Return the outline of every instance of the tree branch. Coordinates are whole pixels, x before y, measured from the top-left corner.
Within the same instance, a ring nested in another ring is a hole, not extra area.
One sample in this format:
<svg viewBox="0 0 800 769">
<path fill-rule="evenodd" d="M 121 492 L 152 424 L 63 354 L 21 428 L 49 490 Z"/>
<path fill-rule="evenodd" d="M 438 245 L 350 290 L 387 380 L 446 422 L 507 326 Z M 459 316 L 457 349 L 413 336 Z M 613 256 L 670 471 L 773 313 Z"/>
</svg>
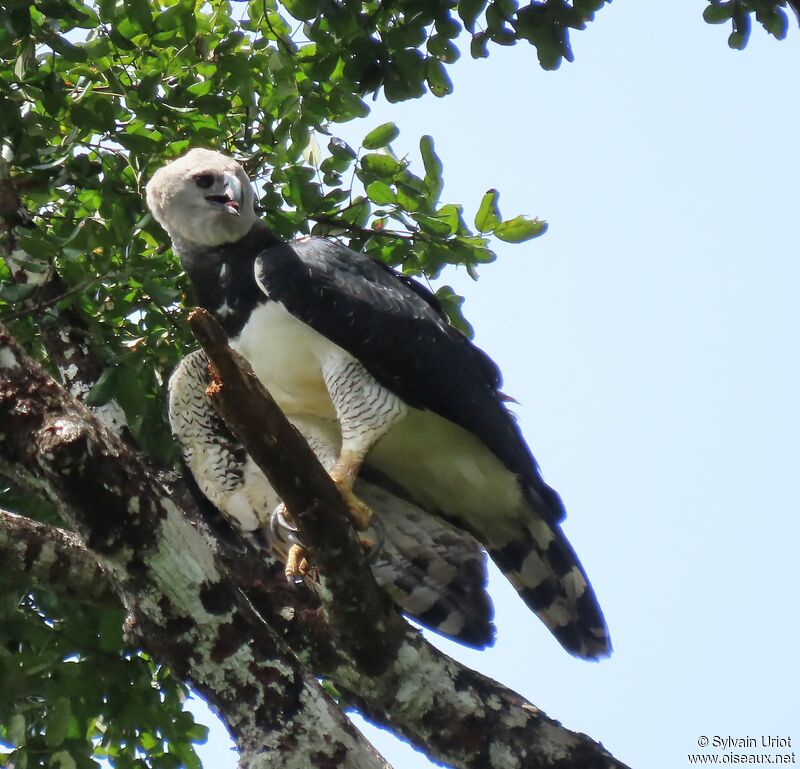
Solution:
<svg viewBox="0 0 800 769">
<path fill-rule="evenodd" d="M 276 767 L 343 767 L 373 769 L 386 765 L 243 596 L 218 563 L 208 542 L 182 515 L 162 485 L 151 476 L 143 462 L 30 359 L 4 327 L 0 330 L 0 463 L 52 500 L 98 559 L 129 612 L 144 647 L 205 695 L 220 712 L 234 735 L 244 769 Z"/>
<path fill-rule="evenodd" d="M 436 760 L 461 769 L 506 769 L 510 766 L 561 769 L 624 769 L 624 765 L 589 737 L 565 729 L 519 695 L 465 667 L 434 648 L 400 618 L 387 602 L 373 597 L 377 589 L 350 526 L 348 511 L 333 483 L 301 436 L 296 432 L 243 358 L 230 349 L 223 331 L 206 311 L 194 310 L 189 321 L 211 362 L 213 381 L 208 393 L 229 427 L 283 499 L 316 566 L 325 589 L 321 593 L 335 636 L 355 658 L 369 661 L 370 673 L 340 658 L 323 670 L 315 668 L 316 675 L 328 675 L 364 714 L 410 740 Z M 354 638 L 353 628 L 368 638 Z"/>
<path fill-rule="evenodd" d="M 0 509 L 0 581 L 25 590 L 40 588 L 51 590 L 66 598 L 83 602 L 119 606 L 119 599 L 112 589 L 96 559 L 85 547 L 77 536 L 63 529 L 45 524 L 17 514 Z"/>
</svg>

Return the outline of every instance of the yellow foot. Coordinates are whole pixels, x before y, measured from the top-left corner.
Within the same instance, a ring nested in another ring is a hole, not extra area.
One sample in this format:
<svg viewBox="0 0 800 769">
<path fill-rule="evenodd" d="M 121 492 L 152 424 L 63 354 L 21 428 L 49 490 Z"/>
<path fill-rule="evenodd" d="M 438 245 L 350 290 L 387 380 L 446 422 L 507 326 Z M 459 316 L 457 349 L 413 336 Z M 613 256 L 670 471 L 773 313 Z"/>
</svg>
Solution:
<svg viewBox="0 0 800 769">
<path fill-rule="evenodd" d="M 370 561 L 377 555 L 383 544 L 381 540 L 378 536 L 367 536 L 359 534 L 358 541 L 368 560 Z"/>
<path fill-rule="evenodd" d="M 343 452 L 343 453 L 336 465 L 330 473 L 331 477 L 348 506 L 355 528 L 360 531 L 364 531 L 369 527 L 373 513 L 370 507 L 360 500 L 353 491 L 353 487 L 361 462 L 361 458 Z"/>
<path fill-rule="evenodd" d="M 372 520 L 373 512 L 371 508 L 359 499 L 351 489 L 345 488 L 341 485 L 337 483 L 339 490 L 348 506 L 355 528 L 359 531 L 365 531 L 370 525 Z"/>
<path fill-rule="evenodd" d="M 309 566 L 305 554 L 304 548 L 300 545 L 295 544 L 291 546 L 288 552 L 285 568 L 285 575 L 290 584 L 294 584 L 301 581 L 308 574 Z"/>
<path fill-rule="evenodd" d="M 353 492 L 353 485 L 356 479 L 357 467 L 354 473 L 352 463 L 340 461 L 331 472 L 331 478 L 350 509 L 350 516 L 353 520 L 353 524 L 359 532 L 367 529 L 372 519 L 372 509 L 361 501 Z"/>
</svg>

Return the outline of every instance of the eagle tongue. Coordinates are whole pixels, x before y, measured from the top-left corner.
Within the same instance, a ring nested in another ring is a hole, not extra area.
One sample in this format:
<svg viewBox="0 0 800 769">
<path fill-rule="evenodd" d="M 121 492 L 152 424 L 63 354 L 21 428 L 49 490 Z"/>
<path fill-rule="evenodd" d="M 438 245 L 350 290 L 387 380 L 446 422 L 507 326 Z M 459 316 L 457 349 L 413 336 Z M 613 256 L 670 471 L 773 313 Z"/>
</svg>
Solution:
<svg viewBox="0 0 800 769">
<path fill-rule="evenodd" d="M 216 203 L 221 204 L 230 212 L 237 215 L 239 214 L 240 205 L 237 201 L 230 198 L 226 195 L 212 195 L 206 197 L 206 200 Z"/>
</svg>

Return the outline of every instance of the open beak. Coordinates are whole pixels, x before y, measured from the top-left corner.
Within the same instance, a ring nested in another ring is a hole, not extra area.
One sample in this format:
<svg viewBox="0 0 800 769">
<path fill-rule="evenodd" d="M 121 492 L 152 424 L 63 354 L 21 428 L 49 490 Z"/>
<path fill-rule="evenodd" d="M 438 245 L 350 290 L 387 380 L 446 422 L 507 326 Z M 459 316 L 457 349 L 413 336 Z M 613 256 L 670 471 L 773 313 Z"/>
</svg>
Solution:
<svg viewBox="0 0 800 769">
<path fill-rule="evenodd" d="M 223 174 L 224 185 L 223 194 L 206 196 L 207 201 L 223 206 L 227 212 L 239 216 L 243 200 L 243 191 L 241 183 L 236 175 L 225 171 Z"/>
</svg>

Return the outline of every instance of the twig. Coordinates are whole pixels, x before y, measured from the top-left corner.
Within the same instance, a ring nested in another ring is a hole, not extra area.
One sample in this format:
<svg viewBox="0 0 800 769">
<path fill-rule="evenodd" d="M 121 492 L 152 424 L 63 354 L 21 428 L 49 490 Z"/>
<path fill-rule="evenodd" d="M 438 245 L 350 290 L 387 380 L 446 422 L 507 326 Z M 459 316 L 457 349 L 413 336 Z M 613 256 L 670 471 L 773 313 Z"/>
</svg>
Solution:
<svg viewBox="0 0 800 769">
<path fill-rule="evenodd" d="M 34 314 L 40 310 L 46 309 L 71 296 L 80 293 L 103 278 L 99 277 L 83 281 L 69 290 L 47 300 L 35 304 L 13 313 L 0 316 L 0 322 L 6 323 L 14 320 Z"/>
<path fill-rule="evenodd" d="M 344 229 L 357 232 L 364 235 L 375 236 L 389 237 L 393 239 L 400 239 L 410 241 L 417 239 L 424 239 L 421 233 L 404 233 L 394 230 L 376 230 L 360 226 L 334 217 L 318 216 L 309 216 L 310 220 L 318 223 L 336 227 L 340 227 Z"/>
</svg>

